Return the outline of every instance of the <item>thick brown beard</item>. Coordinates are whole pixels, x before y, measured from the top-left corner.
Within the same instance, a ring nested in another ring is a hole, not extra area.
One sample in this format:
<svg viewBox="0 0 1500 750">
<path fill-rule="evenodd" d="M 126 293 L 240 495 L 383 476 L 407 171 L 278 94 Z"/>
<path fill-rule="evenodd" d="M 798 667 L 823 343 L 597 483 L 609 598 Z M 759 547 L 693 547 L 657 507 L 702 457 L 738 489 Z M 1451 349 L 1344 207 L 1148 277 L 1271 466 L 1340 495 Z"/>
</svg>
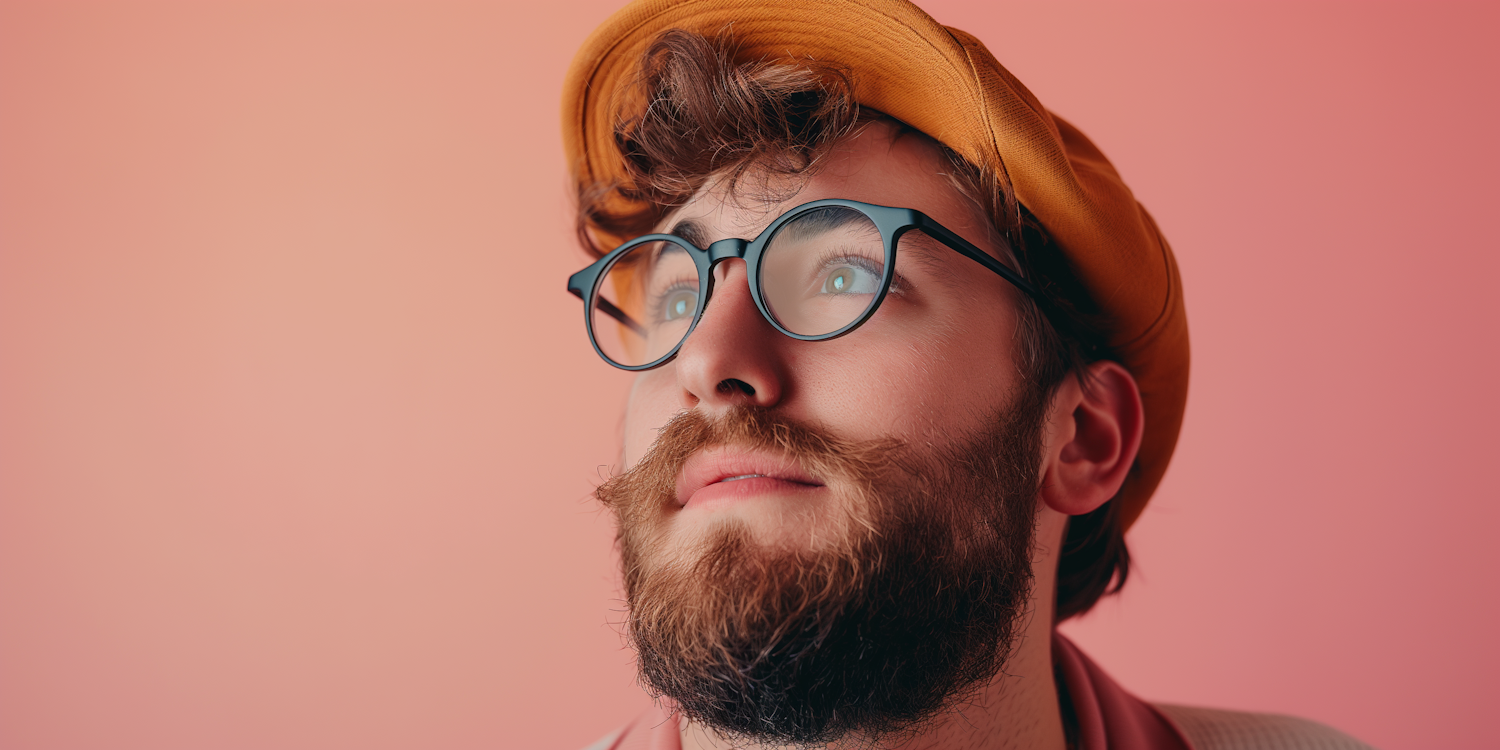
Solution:
<svg viewBox="0 0 1500 750">
<path fill-rule="evenodd" d="M 629 612 L 628 630 L 646 688 L 676 705 L 684 716 L 736 740 L 808 746 L 844 740 L 863 745 L 907 734 L 970 696 L 999 673 L 1017 637 L 1029 599 L 1041 429 L 1046 403 L 1025 393 L 989 421 L 990 428 L 951 447 L 920 452 L 895 440 L 850 442 L 787 420 L 768 410 L 739 407 L 715 419 L 690 411 L 669 422 L 644 460 L 600 487 L 596 495 L 616 513 Z M 698 549 L 668 549 L 663 521 L 676 505 L 676 478 L 689 455 L 715 444 L 786 453 L 827 484 L 839 500 L 843 533 L 828 546 L 810 551 L 761 545 L 744 526 L 727 522 Z"/>
</svg>

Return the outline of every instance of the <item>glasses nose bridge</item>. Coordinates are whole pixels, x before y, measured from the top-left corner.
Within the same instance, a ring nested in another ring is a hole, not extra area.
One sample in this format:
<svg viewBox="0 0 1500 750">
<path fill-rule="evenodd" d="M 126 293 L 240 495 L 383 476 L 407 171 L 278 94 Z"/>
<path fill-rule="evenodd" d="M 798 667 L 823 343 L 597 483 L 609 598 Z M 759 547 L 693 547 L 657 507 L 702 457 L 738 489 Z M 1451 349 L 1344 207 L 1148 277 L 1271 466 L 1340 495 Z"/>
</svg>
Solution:
<svg viewBox="0 0 1500 750">
<path fill-rule="evenodd" d="M 734 259 L 745 260 L 751 241 L 740 238 L 726 238 L 712 243 L 705 249 L 708 258 L 707 283 L 705 298 L 703 304 L 705 308 L 713 297 L 714 283 L 714 269 L 723 261 Z M 747 268 L 747 282 L 749 282 L 748 273 Z M 755 286 L 751 284 L 752 291 Z"/>
<path fill-rule="evenodd" d="M 738 238 L 726 238 L 710 244 L 706 249 L 708 255 L 710 272 L 719 262 L 730 259 L 743 259 L 746 255 L 750 241 Z"/>
<path fill-rule="evenodd" d="M 745 259 L 750 242 L 740 238 L 727 238 L 711 243 L 706 249 L 708 263 L 707 276 L 709 280 L 709 288 L 711 293 L 714 270 L 720 262 L 732 259 Z"/>
</svg>

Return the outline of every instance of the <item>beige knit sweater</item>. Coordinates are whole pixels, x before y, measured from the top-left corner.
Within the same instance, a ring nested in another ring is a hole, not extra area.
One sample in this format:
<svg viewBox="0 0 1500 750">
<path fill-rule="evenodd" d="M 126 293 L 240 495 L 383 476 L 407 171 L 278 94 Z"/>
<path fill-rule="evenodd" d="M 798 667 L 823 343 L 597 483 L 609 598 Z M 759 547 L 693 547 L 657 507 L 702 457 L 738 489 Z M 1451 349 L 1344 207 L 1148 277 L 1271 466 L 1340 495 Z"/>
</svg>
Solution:
<svg viewBox="0 0 1500 750">
<path fill-rule="evenodd" d="M 1373 750 L 1370 746 L 1331 727 L 1309 720 L 1285 715 L 1252 713 L 1164 704 L 1153 705 L 1176 723 L 1195 750 Z"/>
</svg>

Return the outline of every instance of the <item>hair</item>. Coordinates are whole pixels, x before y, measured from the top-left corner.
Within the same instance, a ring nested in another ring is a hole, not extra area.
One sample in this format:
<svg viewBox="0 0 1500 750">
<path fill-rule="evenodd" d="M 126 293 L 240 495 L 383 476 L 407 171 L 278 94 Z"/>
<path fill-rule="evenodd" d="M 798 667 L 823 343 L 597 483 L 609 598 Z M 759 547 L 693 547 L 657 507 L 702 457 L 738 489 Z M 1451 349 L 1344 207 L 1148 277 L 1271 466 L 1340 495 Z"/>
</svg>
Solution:
<svg viewBox="0 0 1500 750">
<path fill-rule="evenodd" d="M 622 160 L 623 176 L 614 182 L 582 182 L 578 187 L 577 233 L 583 246 L 597 256 L 605 254 L 593 230 L 623 238 L 649 233 L 670 211 L 685 204 L 711 179 L 721 180 L 733 197 L 747 179 L 762 184 L 811 174 L 834 145 L 866 122 L 883 119 L 896 122 L 903 134 L 927 135 L 855 102 L 853 73 L 839 66 L 814 60 L 738 60 L 736 44 L 728 34 L 713 38 L 678 29 L 663 32 L 643 53 L 635 87 L 620 93 L 613 137 Z M 1019 294 L 1016 352 L 1025 383 L 1049 400 L 1068 376 L 1082 377 L 1089 362 L 1111 358 L 1104 341 L 1097 309 L 1044 228 L 1016 199 L 1005 171 L 972 164 L 952 149 L 932 140 L 949 165 L 952 185 L 984 214 L 1014 254 L 1010 259 L 1040 292 L 1040 300 Z M 1103 596 L 1122 589 L 1131 564 L 1116 500 L 1111 499 L 1093 512 L 1070 518 L 1059 561 L 1055 616 L 1057 622 L 1087 612 Z"/>
</svg>

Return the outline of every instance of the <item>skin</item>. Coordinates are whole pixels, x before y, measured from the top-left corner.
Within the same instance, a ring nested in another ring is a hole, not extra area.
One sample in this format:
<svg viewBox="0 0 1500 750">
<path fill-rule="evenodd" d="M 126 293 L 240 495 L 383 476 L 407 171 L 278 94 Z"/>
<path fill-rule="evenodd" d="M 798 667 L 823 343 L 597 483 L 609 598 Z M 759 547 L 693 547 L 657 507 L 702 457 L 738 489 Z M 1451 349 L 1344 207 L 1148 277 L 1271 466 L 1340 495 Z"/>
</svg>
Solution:
<svg viewBox="0 0 1500 750">
<path fill-rule="evenodd" d="M 717 413 L 739 402 L 774 408 L 792 418 L 856 440 L 894 435 L 916 446 L 941 445 L 979 428 L 980 421 L 1000 408 L 1019 377 L 1013 351 L 1017 289 L 972 261 L 934 243 L 927 263 L 904 263 L 897 270 L 911 278 L 909 293 L 889 295 L 878 312 L 854 333 L 831 341 L 801 342 L 780 334 L 760 315 L 750 294 L 742 260 L 719 264 L 714 292 L 703 317 L 672 363 L 638 375 L 631 390 L 625 422 L 624 461 L 631 466 L 649 449 L 659 428 L 684 409 Z M 1037 587 L 1024 637 L 1004 672 L 963 712 L 941 719 L 904 748 L 1065 748 L 1065 740 L 1050 652 L 1057 556 L 1068 516 L 1087 513 L 1111 498 L 1122 484 L 1139 447 L 1144 419 L 1138 390 L 1127 370 L 1110 361 L 1089 367 L 1093 383 L 1086 391 L 1075 378 L 1061 384 L 1048 414 L 1041 465 L 1042 484 L 1033 563 Z M 945 177 L 945 161 L 929 140 L 877 120 L 841 142 L 810 177 L 786 184 L 770 201 L 732 200 L 721 186 L 710 186 L 662 223 L 661 232 L 689 219 L 701 227 L 708 242 L 730 237 L 752 238 L 782 212 L 808 201 L 834 197 L 918 209 L 998 257 L 1000 248 L 986 219 Z M 841 519 L 826 490 L 764 483 L 765 487 L 736 500 L 665 510 L 672 549 L 686 555 L 708 530 L 733 518 L 767 544 L 817 546 L 825 535 L 839 532 Z M 683 748 L 727 748 L 712 732 L 688 724 L 682 727 Z"/>
</svg>

